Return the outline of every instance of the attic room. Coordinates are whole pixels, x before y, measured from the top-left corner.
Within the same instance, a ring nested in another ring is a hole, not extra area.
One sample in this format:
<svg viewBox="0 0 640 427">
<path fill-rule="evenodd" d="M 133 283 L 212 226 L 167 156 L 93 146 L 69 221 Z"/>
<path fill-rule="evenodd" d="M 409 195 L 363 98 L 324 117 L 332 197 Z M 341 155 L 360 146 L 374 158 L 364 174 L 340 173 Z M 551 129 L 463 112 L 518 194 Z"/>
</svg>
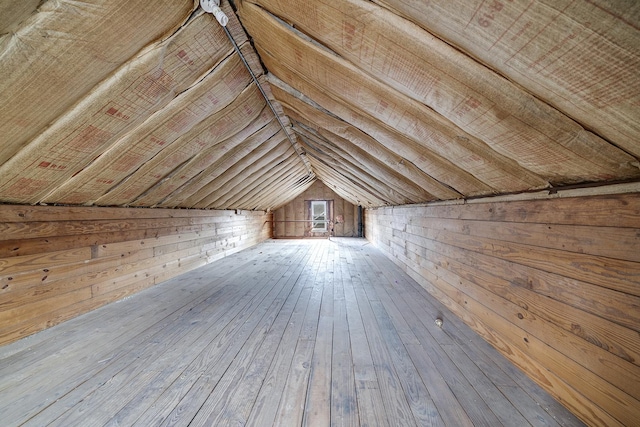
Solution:
<svg viewBox="0 0 640 427">
<path fill-rule="evenodd" d="M 0 425 L 5 426 L 238 426 L 638 426 L 640 419 L 640 3 L 633 0 L 314 0 L 0 0 Z"/>
</svg>

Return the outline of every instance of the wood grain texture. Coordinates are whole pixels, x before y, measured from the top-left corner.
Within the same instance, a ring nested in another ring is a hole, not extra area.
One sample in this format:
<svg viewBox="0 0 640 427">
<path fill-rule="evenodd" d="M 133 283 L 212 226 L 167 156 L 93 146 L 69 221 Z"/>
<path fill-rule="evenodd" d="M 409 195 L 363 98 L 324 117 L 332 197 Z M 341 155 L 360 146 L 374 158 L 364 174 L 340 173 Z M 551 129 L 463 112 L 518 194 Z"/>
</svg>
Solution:
<svg viewBox="0 0 640 427">
<path fill-rule="evenodd" d="M 456 425 L 579 427 L 583 424 L 553 400 L 374 247 L 364 239 L 334 238 L 330 239 L 269 240 L 159 284 L 118 303 L 106 306 L 23 340 L 0 347 L 0 409 L 3 425 L 204 426 L 269 426 L 273 425 L 390 426 Z M 441 329 L 432 320 L 439 315 L 446 320 Z"/>
<path fill-rule="evenodd" d="M 640 380 L 640 359 L 638 334 L 640 330 L 640 258 L 640 193 L 542 200 L 493 202 L 451 205 L 401 206 L 366 211 L 366 236 L 392 260 L 486 340 L 587 423 L 591 425 L 633 425 L 640 417 L 640 395 L 637 385 Z"/>
<path fill-rule="evenodd" d="M 106 304 L 255 244 L 271 236 L 271 215 L 263 212 L 104 208 L 1 205 L 0 210 L 0 338 L 0 344 L 10 342 Z"/>
<path fill-rule="evenodd" d="M 309 219 L 309 200 L 328 200 L 333 201 L 333 217 L 328 219 L 333 221 L 333 237 L 353 237 L 357 235 L 358 226 L 357 207 L 336 193 L 322 182 L 318 180 L 311 185 L 308 189 L 286 205 L 274 211 L 275 238 L 312 237 L 326 237 L 329 233 L 311 233 Z"/>
</svg>

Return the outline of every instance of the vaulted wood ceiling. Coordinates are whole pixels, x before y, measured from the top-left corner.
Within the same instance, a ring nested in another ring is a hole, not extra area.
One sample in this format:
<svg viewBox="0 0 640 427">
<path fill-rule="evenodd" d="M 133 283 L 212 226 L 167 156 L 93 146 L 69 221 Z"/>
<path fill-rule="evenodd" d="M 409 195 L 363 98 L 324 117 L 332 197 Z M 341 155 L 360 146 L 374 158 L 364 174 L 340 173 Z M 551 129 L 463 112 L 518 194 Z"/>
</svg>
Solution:
<svg viewBox="0 0 640 427">
<path fill-rule="evenodd" d="M 577 184 L 640 180 L 640 2 L 629 0 L 456 0 L 419 2 L 404 0 L 236 0 L 234 6 L 224 0 L 222 7 L 230 19 L 227 27 L 279 116 L 277 120 L 222 27 L 193 0 L 0 0 L 0 203 L 240 209 L 275 209 L 300 194 L 318 178 L 347 200 L 366 207 L 415 203 L 527 191 Z"/>
</svg>

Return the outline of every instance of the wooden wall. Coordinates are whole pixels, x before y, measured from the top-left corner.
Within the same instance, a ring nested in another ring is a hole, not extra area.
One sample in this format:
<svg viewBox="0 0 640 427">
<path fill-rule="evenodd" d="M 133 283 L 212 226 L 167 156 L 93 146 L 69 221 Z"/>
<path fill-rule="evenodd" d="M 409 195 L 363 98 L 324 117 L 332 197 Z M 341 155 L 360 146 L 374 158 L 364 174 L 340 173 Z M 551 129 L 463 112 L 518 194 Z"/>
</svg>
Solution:
<svg viewBox="0 0 640 427">
<path fill-rule="evenodd" d="M 383 208 L 365 211 L 366 237 L 515 364 L 588 424 L 595 426 L 637 425 L 640 421 L 640 193 L 630 194 L 523 201 Z"/>
<path fill-rule="evenodd" d="M 255 244 L 270 237 L 272 215 L 263 212 L 67 207 L 29 206 L 12 206 L 0 205 L 0 344 L 11 342 L 106 304 Z"/>
<path fill-rule="evenodd" d="M 333 200 L 333 205 L 334 237 L 354 237 L 358 235 L 358 214 L 357 207 L 339 196 L 321 181 L 317 180 L 303 193 L 283 207 L 274 212 L 274 238 L 312 237 L 326 237 L 328 233 L 310 233 L 311 224 L 307 220 L 309 219 L 308 202 L 314 200 Z M 343 221 L 336 221 L 340 215 Z"/>
</svg>

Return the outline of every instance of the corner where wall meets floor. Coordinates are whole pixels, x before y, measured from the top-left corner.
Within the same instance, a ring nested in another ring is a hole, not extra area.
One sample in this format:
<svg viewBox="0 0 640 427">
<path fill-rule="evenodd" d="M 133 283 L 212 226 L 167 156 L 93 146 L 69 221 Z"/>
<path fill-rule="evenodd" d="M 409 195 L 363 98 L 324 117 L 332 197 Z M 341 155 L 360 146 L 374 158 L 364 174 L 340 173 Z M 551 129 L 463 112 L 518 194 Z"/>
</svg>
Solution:
<svg viewBox="0 0 640 427">
<path fill-rule="evenodd" d="M 232 210 L 190 210 L 0 205 L 0 345 L 14 341 L 109 303 L 258 243 L 271 237 L 272 213 Z"/>
<path fill-rule="evenodd" d="M 621 194 L 581 195 L 526 200 L 489 199 L 369 209 L 365 211 L 366 238 L 501 353 L 589 425 L 633 425 L 640 417 L 640 256 L 640 192 Z M 0 205 L 0 344 L 9 343 L 271 238 L 274 214 L 264 212 Z"/>
<path fill-rule="evenodd" d="M 503 201 L 488 199 L 473 202 L 380 208 L 365 211 L 366 237 L 429 292 L 516 365 L 584 421 L 593 426 L 636 425 L 640 419 L 640 253 L 640 193 Z"/>
</svg>

